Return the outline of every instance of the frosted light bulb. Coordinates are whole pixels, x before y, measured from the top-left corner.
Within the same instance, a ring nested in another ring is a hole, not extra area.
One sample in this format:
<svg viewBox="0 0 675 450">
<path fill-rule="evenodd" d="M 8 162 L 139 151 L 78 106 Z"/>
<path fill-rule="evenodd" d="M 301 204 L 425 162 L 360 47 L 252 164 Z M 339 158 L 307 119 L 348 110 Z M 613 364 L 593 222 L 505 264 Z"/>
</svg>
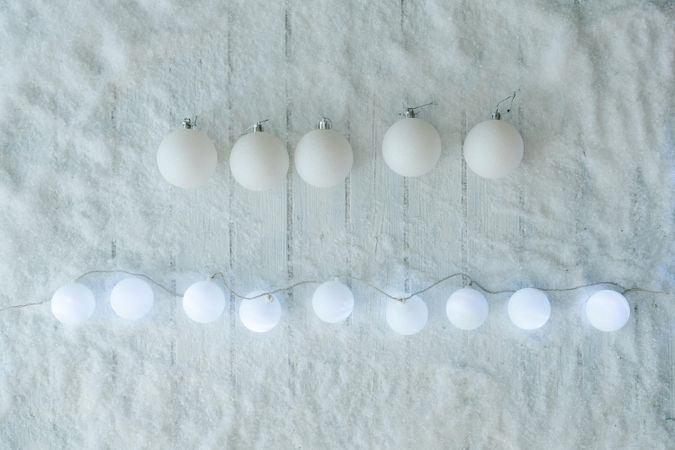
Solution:
<svg viewBox="0 0 675 450">
<path fill-rule="evenodd" d="M 320 285 L 315 291 L 312 298 L 312 304 L 315 314 L 323 321 L 329 323 L 335 323 L 342 322 L 350 316 L 354 307 L 354 297 L 348 286 L 336 280 L 326 282 Z"/>
<path fill-rule="evenodd" d="M 223 292 L 219 286 L 211 281 L 201 281 L 191 285 L 184 293 L 182 304 L 185 314 L 192 320 L 199 323 L 209 323 L 218 319 L 223 312 L 225 307 L 225 298 Z"/>
<path fill-rule="evenodd" d="M 257 297 L 252 299 L 243 299 L 239 308 L 239 316 L 242 323 L 246 328 L 252 331 L 261 333 L 270 331 L 279 323 L 281 316 L 281 305 L 277 297 L 271 294 L 262 295 L 265 291 L 254 291 L 245 296 L 248 297 Z"/>
<path fill-rule="evenodd" d="M 341 184 L 349 174 L 353 164 L 353 154 L 351 146 L 343 135 L 331 129 L 330 121 L 324 118 L 319 123 L 319 128 L 304 135 L 297 145 L 294 160 L 297 172 L 304 181 L 313 186 L 325 188 Z"/>
<path fill-rule="evenodd" d="M 549 320 L 551 312 L 550 302 L 544 292 L 533 288 L 526 288 L 516 291 L 510 298 L 508 304 L 508 314 L 512 322 L 518 327 L 525 330 L 532 330 L 540 328 Z"/>
<path fill-rule="evenodd" d="M 217 153 L 213 143 L 205 133 L 193 129 L 189 119 L 184 119 L 184 128 L 175 130 L 164 138 L 159 147 L 157 154 L 158 169 L 167 182 L 175 186 L 188 189 L 194 188 L 203 184 L 212 176 L 216 169 L 217 163 Z"/>
<path fill-rule="evenodd" d="M 610 290 L 601 290 L 591 295 L 586 302 L 585 307 L 585 312 L 588 319 L 592 326 L 599 330 L 608 332 L 620 330 L 628 321 L 630 316 L 630 307 L 625 297 L 620 293 Z"/>
<path fill-rule="evenodd" d="M 62 323 L 68 325 L 77 325 L 81 324 L 91 317 L 95 309 L 95 300 L 94 295 L 89 288 L 81 284 L 73 282 L 65 285 L 57 290 L 53 295 L 51 302 L 51 310 L 56 319 Z"/>
<path fill-rule="evenodd" d="M 414 296 L 403 302 L 396 300 L 390 299 L 387 304 L 386 311 L 386 320 L 391 329 L 395 332 L 402 335 L 414 335 L 424 328 L 428 319 L 428 310 L 424 301 L 419 296 Z"/>
<path fill-rule="evenodd" d="M 441 139 L 435 128 L 426 121 L 414 117 L 414 112 L 411 107 L 407 113 L 407 117 L 393 124 L 385 133 L 382 144 L 382 150 L 384 161 L 392 170 L 402 176 L 411 177 L 419 176 L 431 171 L 438 161 L 441 154 Z"/>
<path fill-rule="evenodd" d="M 493 119 L 482 122 L 473 127 L 466 136 L 464 143 L 464 157 L 469 168 L 480 177 L 491 179 L 501 178 L 506 176 L 518 167 L 523 157 L 524 147 L 521 135 L 511 124 L 502 120 Z"/>
<path fill-rule="evenodd" d="M 152 308 L 154 301 L 154 294 L 150 285 L 142 279 L 130 277 L 122 280 L 117 283 L 112 290 L 110 296 L 111 307 L 118 316 L 127 320 L 137 320 L 145 316 Z"/>
<path fill-rule="evenodd" d="M 463 288 L 454 292 L 449 298 L 446 304 L 446 313 L 449 320 L 455 327 L 464 330 L 473 330 L 481 326 L 488 317 L 489 309 L 488 303 L 483 294 L 478 291 L 471 288 Z"/>
<path fill-rule="evenodd" d="M 289 157 L 284 145 L 276 136 L 263 131 L 261 122 L 254 124 L 254 132 L 242 136 L 233 146 L 230 156 L 230 168 L 233 176 L 237 182 L 247 189 L 254 191 L 262 191 L 270 189 L 278 185 L 285 179 L 289 166 Z"/>
</svg>

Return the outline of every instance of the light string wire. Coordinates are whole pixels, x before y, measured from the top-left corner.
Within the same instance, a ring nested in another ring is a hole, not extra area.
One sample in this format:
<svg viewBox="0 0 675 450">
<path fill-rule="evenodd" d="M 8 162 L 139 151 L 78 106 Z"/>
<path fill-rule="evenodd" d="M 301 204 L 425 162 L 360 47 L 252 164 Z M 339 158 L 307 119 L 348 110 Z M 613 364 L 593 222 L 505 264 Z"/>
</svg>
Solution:
<svg viewBox="0 0 675 450">
<path fill-rule="evenodd" d="M 360 277 L 345 274 L 336 276 L 331 278 L 347 279 L 361 283 L 366 286 L 393 300 L 404 302 L 415 296 L 420 295 L 432 289 L 445 282 L 455 278 L 461 278 L 467 287 L 476 287 L 487 294 L 496 295 L 517 292 L 512 289 L 492 290 L 475 280 L 468 274 L 464 272 L 456 272 L 443 277 L 421 289 L 404 296 L 394 296 L 368 281 Z M 254 296 L 242 295 L 229 285 L 223 272 L 216 272 L 209 276 L 209 280 L 220 279 L 227 291 L 237 298 L 244 300 L 253 300 L 257 298 L 283 292 L 290 291 L 300 286 L 307 285 L 319 285 L 325 281 L 315 280 L 304 280 L 295 282 L 289 285 L 266 291 Z M 639 292 L 657 295 L 671 295 L 670 292 L 652 290 L 640 287 L 626 287 L 616 282 L 608 281 L 602 281 L 562 288 L 532 287 L 544 292 L 555 293 L 568 292 L 596 286 L 608 285 L 617 288 L 623 295 L 633 292 Z M 100 268 L 83 273 L 74 279 L 75 283 L 92 275 L 109 274 L 123 274 L 144 279 L 175 298 L 185 295 L 168 287 L 146 274 L 120 269 L 104 270 Z M 0 308 L 0 312 L 10 310 L 42 305 L 51 300 L 44 300 L 36 302 L 7 306 Z"/>
</svg>

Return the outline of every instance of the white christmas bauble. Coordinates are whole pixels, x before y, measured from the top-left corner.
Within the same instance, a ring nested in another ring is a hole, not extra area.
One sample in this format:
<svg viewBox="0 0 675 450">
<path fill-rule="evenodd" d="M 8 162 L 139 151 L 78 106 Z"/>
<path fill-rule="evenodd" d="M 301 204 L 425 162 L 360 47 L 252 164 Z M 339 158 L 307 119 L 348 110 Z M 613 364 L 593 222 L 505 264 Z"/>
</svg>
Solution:
<svg viewBox="0 0 675 450">
<path fill-rule="evenodd" d="M 182 303 L 184 311 L 189 318 L 194 321 L 200 323 L 209 323 L 218 319 L 223 312 L 226 304 L 224 294 L 222 290 L 216 283 L 207 280 L 198 282 L 193 284 L 185 291 Z"/>
<path fill-rule="evenodd" d="M 526 288 L 516 291 L 510 298 L 508 304 L 508 314 L 512 322 L 518 327 L 525 330 L 532 330 L 540 328 L 549 320 L 551 312 L 550 302 L 544 292 L 533 288 Z"/>
<path fill-rule="evenodd" d="M 410 177 L 420 176 L 432 170 L 440 158 L 441 152 L 441 139 L 435 128 L 427 122 L 418 118 L 405 118 L 393 124 L 384 135 L 382 146 L 383 158 L 387 165 L 395 172 L 403 176 Z"/>
<path fill-rule="evenodd" d="M 610 290 L 600 290 L 592 295 L 586 302 L 585 307 L 585 312 L 588 319 L 592 326 L 599 330 L 608 332 L 620 330 L 628 321 L 630 316 L 630 307 L 625 297 L 620 293 Z"/>
<path fill-rule="evenodd" d="M 112 290 L 110 296 L 111 307 L 118 316 L 127 320 L 137 320 L 145 316 L 152 308 L 154 301 L 154 294 L 150 285 L 142 279 L 130 277 L 122 280 L 117 283 Z"/>
<path fill-rule="evenodd" d="M 62 323 L 68 325 L 77 325 L 81 324 L 91 317 L 95 309 L 95 297 L 91 290 L 87 287 L 81 284 L 73 282 L 59 288 L 53 295 L 51 302 L 51 310 L 56 319 Z"/>
<path fill-rule="evenodd" d="M 336 280 L 326 282 L 320 285 L 315 291 L 312 298 L 312 304 L 315 314 L 323 321 L 329 323 L 335 323 L 342 322 L 350 316 L 354 307 L 354 297 L 351 290 L 344 284 Z"/>
<path fill-rule="evenodd" d="M 249 330 L 260 333 L 267 332 L 274 328 L 280 321 L 282 311 L 280 303 L 276 296 L 269 294 L 262 295 L 265 291 L 254 291 L 245 296 L 253 299 L 243 299 L 239 308 L 239 316 L 242 323 Z"/>
<path fill-rule="evenodd" d="M 428 319 L 428 310 L 424 301 L 419 296 L 414 296 L 403 302 L 396 300 L 390 299 L 387 304 L 386 311 L 386 320 L 391 329 L 398 334 L 405 335 L 412 335 L 417 333 L 425 327 Z"/>
<path fill-rule="evenodd" d="M 270 189 L 278 185 L 285 179 L 289 166 L 289 157 L 284 145 L 275 135 L 262 131 L 257 131 L 243 136 L 233 146 L 230 156 L 230 168 L 233 176 L 237 182 L 247 189 L 255 191 L 262 191 Z"/>
<path fill-rule="evenodd" d="M 449 298 L 446 304 L 446 313 L 449 320 L 455 327 L 464 330 L 473 330 L 481 326 L 488 317 L 489 309 L 488 303 L 484 295 L 480 292 L 471 288 L 463 288 L 454 292 Z"/>
<path fill-rule="evenodd" d="M 159 147 L 157 154 L 157 161 L 160 173 L 172 185 L 187 189 L 195 188 L 205 183 L 215 172 L 217 164 L 217 153 L 213 143 L 206 134 L 198 130 L 182 128 L 174 131 L 164 138 Z"/>
<path fill-rule="evenodd" d="M 491 179 L 501 178 L 506 176 L 518 167 L 523 157 L 524 147 L 521 135 L 511 124 L 503 120 L 488 120 L 478 124 L 471 129 L 464 140 L 464 156 L 467 164 L 472 171 L 481 177 Z"/>
<path fill-rule="evenodd" d="M 349 174 L 353 163 L 353 156 L 352 147 L 344 136 L 338 132 L 331 129 L 316 129 L 304 135 L 297 145 L 294 158 L 295 166 L 299 175 L 304 181 L 313 186 L 325 188 L 341 184 Z"/>
</svg>

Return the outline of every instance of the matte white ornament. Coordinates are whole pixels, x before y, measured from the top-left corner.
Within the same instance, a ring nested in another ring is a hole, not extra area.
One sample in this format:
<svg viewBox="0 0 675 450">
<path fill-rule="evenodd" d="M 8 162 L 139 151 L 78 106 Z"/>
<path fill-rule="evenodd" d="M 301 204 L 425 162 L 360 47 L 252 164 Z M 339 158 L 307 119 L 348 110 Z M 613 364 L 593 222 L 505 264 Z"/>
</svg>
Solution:
<svg viewBox="0 0 675 450">
<path fill-rule="evenodd" d="M 484 295 L 480 292 L 471 288 L 463 288 L 454 292 L 449 298 L 446 304 L 446 313 L 449 320 L 455 327 L 464 330 L 473 330 L 481 326 L 487 318 L 489 313 L 489 308 L 488 303 Z"/>
<path fill-rule="evenodd" d="M 315 291 L 312 298 L 312 304 L 315 314 L 323 321 L 329 323 L 335 323 L 342 322 L 350 316 L 354 307 L 354 297 L 349 287 L 339 281 L 335 280 L 326 282 L 320 285 Z"/>
<path fill-rule="evenodd" d="M 540 328 L 550 319 L 551 309 L 550 303 L 545 293 L 540 290 L 532 288 L 525 288 L 517 291 L 510 297 L 508 304 L 508 314 L 512 322 L 518 327 L 525 330 L 532 330 Z"/>
<path fill-rule="evenodd" d="M 257 297 L 252 299 L 243 299 L 239 308 L 239 316 L 242 323 L 246 328 L 254 332 L 262 333 L 267 332 L 274 328 L 279 323 L 281 316 L 281 305 L 277 297 L 271 294 L 262 295 L 265 291 L 254 291 L 246 295 L 246 297 Z"/>
<path fill-rule="evenodd" d="M 441 156 L 441 140 L 439 134 L 433 126 L 424 120 L 415 117 L 414 108 L 409 108 L 406 113 L 406 117 L 393 124 L 384 135 L 382 146 L 383 158 L 387 165 L 397 174 L 408 177 L 416 177 L 427 173 L 433 169 Z"/>
<path fill-rule="evenodd" d="M 599 330 L 608 332 L 620 330 L 628 322 L 630 315 L 630 307 L 625 297 L 621 294 L 615 291 L 609 290 L 601 290 L 591 295 L 586 302 L 585 307 L 585 312 L 588 319 L 592 326 Z"/>
<path fill-rule="evenodd" d="M 207 280 L 198 282 L 193 284 L 185 291 L 182 303 L 184 311 L 189 318 L 194 321 L 200 323 L 209 323 L 218 319 L 223 312 L 225 307 L 225 299 L 223 291 L 216 283 Z"/>
<path fill-rule="evenodd" d="M 87 287 L 81 284 L 73 282 L 65 285 L 57 290 L 53 295 L 51 302 L 51 310 L 56 319 L 62 323 L 68 325 L 77 325 L 81 324 L 91 317 L 95 309 L 95 297 L 91 290 Z"/>
<path fill-rule="evenodd" d="M 262 122 L 257 122 L 254 126 L 254 131 L 239 138 L 233 147 L 230 156 L 230 168 L 233 176 L 237 182 L 247 189 L 254 191 L 261 191 L 268 190 L 278 185 L 285 179 L 289 166 L 289 157 L 284 144 L 275 136 L 262 130 Z"/>
<path fill-rule="evenodd" d="M 318 129 L 311 131 L 303 136 L 296 147 L 294 160 L 297 172 L 304 181 L 313 186 L 324 188 L 331 187 L 342 183 L 349 174 L 353 164 L 353 154 L 351 145 L 343 135 L 331 129 L 330 121 L 324 118 L 319 122 Z"/>
<path fill-rule="evenodd" d="M 111 307 L 118 316 L 127 320 L 138 320 L 145 316 L 152 308 L 154 301 L 154 294 L 150 285 L 145 281 L 139 278 L 129 277 L 118 282 L 111 291 L 110 298 Z"/>
<path fill-rule="evenodd" d="M 403 302 L 396 300 L 390 299 L 387 304 L 386 311 L 386 320 L 391 329 L 395 332 L 402 335 L 413 335 L 421 331 L 426 325 L 428 318 L 428 310 L 424 301 L 419 296 L 414 296 Z"/>
<path fill-rule="evenodd" d="M 505 177 L 518 167 L 523 157 L 524 147 L 521 135 L 511 124 L 502 120 L 493 119 L 482 122 L 473 127 L 466 136 L 464 143 L 464 157 L 469 168 L 480 177 L 494 179 Z"/>
<path fill-rule="evenodd" d="M 187 189 L 195 188 L 205 183 L 214 174 L 217 164 L 217 153 L 213 143 L 205 133 L 193 129 L 189 119 L 185 119 L 183 128 L 174 131 L 164 138 L 159 147 L 157 154 L 158 169 L 167 182 L 175 186 Z"/>
</svg>

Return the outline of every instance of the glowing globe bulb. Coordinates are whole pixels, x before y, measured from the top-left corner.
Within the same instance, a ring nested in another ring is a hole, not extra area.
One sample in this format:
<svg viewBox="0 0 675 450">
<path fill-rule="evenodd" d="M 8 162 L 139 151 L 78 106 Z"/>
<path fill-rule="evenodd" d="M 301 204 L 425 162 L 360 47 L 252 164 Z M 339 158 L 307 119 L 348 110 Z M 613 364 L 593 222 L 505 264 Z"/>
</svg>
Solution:
<svg viewBox="0 0 675 450">
<path fill-rule="evenodd" d="M 53 295 L 51 302 L 51 310 L 56 319 L 62 323 L 68 325 L 77 325 L 81 324 L 91 317 L 95 309 L 95 300 L 94 295 L 90 289 L 83 285 L 78 283 L 69 283 L 57 290 Z"/>
<path fill-rule="evenodd" d="M 199 323 L 209 323 L 218 319 L 223 312 L 225 307 L 225 298 L 223 292 L 219 286 L 211 281 L 201 281 L 191 285 L 184 293 L 182 304 L 185 314 L 192 320 Z"/>
<path fill-rule="evenodd" d="M 274 328 L 279 323 L 281 316 L 281 305 L 277 297 L 271 294 L 262 295 L 265 291 L 254 291 L 245 296 L 253 299 L 243 299 L 240 305 L 239 312 L 239 316 L 242 323 L 246 328 L 254 332 L 262 333 L 267 332 Z"/>
<path fill-rule="evenodd" d="M 344 284 L 336 280 L 326 282 L 320 285 L 315 291 L 312 298 L 312 304 L 315 314 L 323 321 L 329 323 L 335 323 L 342 322 L 350 316 L 354 307 L 354 297 L 350 289 Z"/>
<path fill-rule="evenodd" d="M 478 291 L 471 288 L 463 288 L 454 292 L 449 298 L 446 304 L 446 313 L 449 320 L 455 327 L 464 330 L 473 330 L 481 326 L 488 317 L 489 309 L 488 303 L 483 294 Z"/>
<path fill-rule="evenodd" d="M 285 179 L 289 166 L 289 157 L 284 145 L 275 135 L 262 131 L 256 131 L 243 136 L 235 143 L 230 155 L 230 166 L 232 174 L 236 181 L 247 189 L 254 191 L 262 191 L 270 189 L 278 185 Z"/>
<path fill-rule="evenodd" d="M 154 301 L 154 294 L 150 285 L 144 280 L 137 278 L 125 278 L 117 283 L 112 290 L 110 296 L 111 307 L 119 317 L 128 320 L 138 320 L 145 316 L 152 308 Z"/>
<path fill-rule="evenodd" d="M 157 154 L 158 169 L 167 182 L 175 186 L 187 189 L 195 188 L 205 183 L 214 174 L 217 164 L 217 152 L 212 142 L 205 133 L 193 129 L 187 118 L 183 129 L 178 129 L 166 136 L 160 145 Z"/>
<path fill-rule="evenodd" d="M 398 334 L 405 335 L 413 335 L 421 331 L 426 325 L 428 318 L 428 310 L 424 301 L 419 296 L 414 296 L 403 302 L 396 300 L 390 299 L 387 304 L 386 311 L 386 320 L 391 329 Z"/>
<path fill-rule="evenodd" d="M 630 307 L 625 297 L 620 293 L 610 290 L 600 290 L 592 295 L 586 302 L 585 307 L 585 312 L 588 319 L 592 326 L 599 330 L 608 332 L 620 330 L 628 321 L 630 316 Z"/>
<path fill-rule="evenodd" d="M 441 139 L 435 128 L 427 122 L 418 118 L 411 117 L 402 119 L 395 123 L 388 129 L 383 138 L 382 149 L 384 161 L 393 171 L 402 176 L 411 177 L 419 176 L 431 171 L 438 161 L 441 154 Z"/>
<path fill-rule="evenodd" d="M 320 128 L 305 134 L 297 144 L 294 160 L 297 172 L 304 181 L 313 186 L 324 188 L 335 186 L 343 182 L 349 174 L 353 164 L 353 154 L 351 145 L 343 135 L 331 129 L 328 121 L 324 119 L 319 123 Z"/>
<path fill-rule="evenodd" d="M 469 168 L 480 177 L 491 179 L 501 178 L 506 176 L 518 167 L 523 157 L 524 147 L 521 135 L 511 124 L 502 120 L 488 120 L 478 124 L 471 129 L 464 140 L 464 157 Z"/>
<path fill-rule="evenodd" d="M 525 330 L 532 330 L 540 328 L 549 320 L 551 312 L 550 302 L 544 292 L 533 288 L 525 288 L 517 291 L 512 295 L 508 303 L 508 314 L 512 322 L 518 327 Z"/>
</svg>

